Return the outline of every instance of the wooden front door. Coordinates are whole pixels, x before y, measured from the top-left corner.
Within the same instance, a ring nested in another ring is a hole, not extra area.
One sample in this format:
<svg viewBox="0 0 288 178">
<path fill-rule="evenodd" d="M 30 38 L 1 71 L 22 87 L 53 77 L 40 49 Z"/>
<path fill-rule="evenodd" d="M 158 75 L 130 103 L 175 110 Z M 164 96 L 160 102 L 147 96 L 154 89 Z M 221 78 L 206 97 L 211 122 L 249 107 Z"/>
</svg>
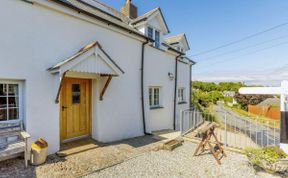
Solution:
<svg viewBox="0 0 288 178">
<path fill-rule="evenodd" d="M 91 80 L 84 79 L 66 78 L 62 82 L 61 97 L 60 108 L 61 112 L 60 123 L 60 139 L 61 143 L 64 141 L 71 140 L 71 139 L 83 136 L 87 136 L 91 134 Z"/>
</svg>

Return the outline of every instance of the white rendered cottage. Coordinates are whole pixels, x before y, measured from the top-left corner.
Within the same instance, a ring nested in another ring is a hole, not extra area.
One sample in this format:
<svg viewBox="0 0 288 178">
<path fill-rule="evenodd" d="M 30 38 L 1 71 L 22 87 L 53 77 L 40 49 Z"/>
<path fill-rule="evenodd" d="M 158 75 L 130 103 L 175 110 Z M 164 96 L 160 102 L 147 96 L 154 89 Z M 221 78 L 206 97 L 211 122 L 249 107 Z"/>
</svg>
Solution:
<svg viewBox="0 0 288 178">
<path fill-rule="evenodd" d="M 190 96 L 191 67 L 194 63 L 185 56 L 185 52 L 189 50 L 188 42 L 184 34 L 165 39 L 169 30 L 160 8 L 155 9 L 141 16 L 137 16 L 137 8 L 127 0 L 120 12 L 94 0 L 6 0 L 1 2 L 0 9 L 1 26 L 0 41 L 0 124 L 12 123 L 22 120 L 26 131 L 32 136 L 31 142 L 41 137 L 49 142 L 49 153 L 54 153 L 60 149 L 61 143 L 85 137 L 89 137 L 102 142 L 109 142 L 138 136 L 165 129 L 179 129 L 179 111 L 190 106 Z"/>
</svg>

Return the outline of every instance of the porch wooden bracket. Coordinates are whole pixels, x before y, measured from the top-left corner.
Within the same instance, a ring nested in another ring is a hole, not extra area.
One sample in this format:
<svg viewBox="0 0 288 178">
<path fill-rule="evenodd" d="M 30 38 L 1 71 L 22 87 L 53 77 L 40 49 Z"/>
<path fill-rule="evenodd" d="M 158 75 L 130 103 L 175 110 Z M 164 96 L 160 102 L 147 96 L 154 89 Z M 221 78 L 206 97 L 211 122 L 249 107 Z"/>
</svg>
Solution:
<svg viewBox="0 0 288 178">
<path fill-rule="evenodd" d="M 100 96 L 100 101 L 104 100 L 103 99 L 103 97 L 112 79 L 112 76 L 108 76 L 108 78 L 103 89 L 102 90 Z"/>
<path fill-rule="evenodd" d="M 66 75 L 66 72 L 64 72 L 61 78 L 60 84 L 58 89 L 55 101 L 56 104 L 60 103 L 59 102 L 59 98 L 63 83 L 63 81 Z"/>
</svg>

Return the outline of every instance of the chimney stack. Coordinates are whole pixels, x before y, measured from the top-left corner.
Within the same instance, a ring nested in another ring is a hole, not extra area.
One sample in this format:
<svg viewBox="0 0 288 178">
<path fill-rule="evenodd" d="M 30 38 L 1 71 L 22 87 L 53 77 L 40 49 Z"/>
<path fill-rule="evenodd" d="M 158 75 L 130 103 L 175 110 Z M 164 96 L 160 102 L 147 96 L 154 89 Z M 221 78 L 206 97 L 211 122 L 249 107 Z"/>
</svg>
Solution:
<svg viewBox="0 0 288 178">
<path fill-rule="evenodd" d="M 121 8 L 121 13 L 128 17 L 132 19 L 134 19 L 138 17 L 138 10 L 136 6 L 131 3 L 132 0 L 126 0 L 126 2 Z"/>
</svg>

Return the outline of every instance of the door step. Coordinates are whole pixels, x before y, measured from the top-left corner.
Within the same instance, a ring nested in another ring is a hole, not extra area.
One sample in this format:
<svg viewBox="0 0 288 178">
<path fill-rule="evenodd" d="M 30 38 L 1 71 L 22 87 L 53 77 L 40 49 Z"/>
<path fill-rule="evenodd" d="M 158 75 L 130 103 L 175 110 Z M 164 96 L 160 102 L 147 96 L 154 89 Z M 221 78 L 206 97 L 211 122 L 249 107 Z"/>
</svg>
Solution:
<svg viewBox="0 0 288 178">
<path fill-rule="evenodd" d="M 64 157 L 76 154 L 90 150 L 95 149 L 96 149 L 103 146 L 103 144 L 96 141 L 92 139 L 88 138 L 88 139 L 77 140 L 72 142 L 66 143 L 61 144 L 61 150 L 56 153 L 59 157 Z"/>
<path fill-rule="evenodd" d="M 182 139 L 178 138 L 177 139 L 173 139 L 168 141 L 163 144 L 163 148 L 166 150 L 172 151 L 176 148 L 180 146 L 182 146 L 182 145 L 184 141 Z"/>
</svg>

